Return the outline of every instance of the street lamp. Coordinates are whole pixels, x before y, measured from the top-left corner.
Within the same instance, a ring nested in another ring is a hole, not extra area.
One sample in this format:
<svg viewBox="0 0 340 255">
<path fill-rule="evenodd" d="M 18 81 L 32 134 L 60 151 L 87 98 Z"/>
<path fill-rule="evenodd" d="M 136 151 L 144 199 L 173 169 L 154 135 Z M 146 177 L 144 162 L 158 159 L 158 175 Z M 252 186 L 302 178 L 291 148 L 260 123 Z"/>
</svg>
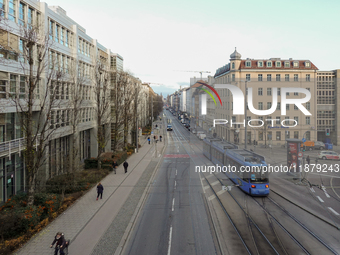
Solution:
<svg viewBox="0 0 340 255">
<path fill-rule="evenodd" d="M 245 126 L 245 149 L 247 149 L 247 123 L 248 125 L 247 118 L 247 98 L 248 94 L 247 89 L 247 83 L 251 81 L 246 80 L 245 81 L 241 81 L 241 82 L 245 82 L 245 104 L 244 102 L 245 106 L 244 104 L 245 112 L 245 123 L 246 121 Z"/>
</svg>

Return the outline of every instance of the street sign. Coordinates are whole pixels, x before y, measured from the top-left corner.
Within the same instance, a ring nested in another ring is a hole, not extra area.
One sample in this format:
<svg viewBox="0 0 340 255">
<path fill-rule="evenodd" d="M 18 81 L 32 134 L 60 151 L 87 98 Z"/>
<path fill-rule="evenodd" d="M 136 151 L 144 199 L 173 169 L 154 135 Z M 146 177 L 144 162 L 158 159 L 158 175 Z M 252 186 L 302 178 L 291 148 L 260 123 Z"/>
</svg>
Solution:
<svg viewBox="0 0 340 255">
<path fill-rule="evenodd" d="M 300 151 L 298 154 L 298 160 L 302 160 L 303 154 L 304 153 Z"/>
<path fill-rule="evenodd" d="M 306 142 L 306 139 L 304 138 L 303 137 L 302 142 Z"/>
</svg>

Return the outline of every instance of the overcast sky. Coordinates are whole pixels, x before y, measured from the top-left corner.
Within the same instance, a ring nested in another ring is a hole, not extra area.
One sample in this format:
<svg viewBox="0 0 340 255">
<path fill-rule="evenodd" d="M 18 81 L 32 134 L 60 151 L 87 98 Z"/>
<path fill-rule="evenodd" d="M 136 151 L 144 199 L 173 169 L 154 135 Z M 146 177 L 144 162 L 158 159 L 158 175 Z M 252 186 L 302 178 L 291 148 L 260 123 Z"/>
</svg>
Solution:
<svg viewBox="0 0 340 255">
<path fill-rule="evenodd" d="M 236 47 L 242 58 L 266 59 L 276 57 L 283 59 L 291 58 L 304 60 L 309 59 L 321 70 L 332 70 L 340 68 L 339 58 L 340 49 L 339 45 L 340 34 L 338 30 L 340 23 L 340 0 L 256 0 L 240 0 L 236 1 L 222 0 L 201 1 L 197 0 L 174 0 L 170 1 L 154 0 L 99 0 L 95 1 L 73 0 L 47 0 L 47 5 L 58 5 L 64 9 L 69 17 L 85 28 L 88 35 L 97 40 L 103 45 L 124 57 L 124 69 L 130 71 L 144 82 L 158 83 L 163 85 L 150 84 L 158 92 L 171 93 L 183 86 L 189 86 L 190 77 L 199 77 L 200 73 L 180 71 L 211 71 L 210 76 L 214 74 L 217 69 L 229 62 L 229 57 Z M 203 78 L 210 74 L 204 73 Z"/>
</svg>

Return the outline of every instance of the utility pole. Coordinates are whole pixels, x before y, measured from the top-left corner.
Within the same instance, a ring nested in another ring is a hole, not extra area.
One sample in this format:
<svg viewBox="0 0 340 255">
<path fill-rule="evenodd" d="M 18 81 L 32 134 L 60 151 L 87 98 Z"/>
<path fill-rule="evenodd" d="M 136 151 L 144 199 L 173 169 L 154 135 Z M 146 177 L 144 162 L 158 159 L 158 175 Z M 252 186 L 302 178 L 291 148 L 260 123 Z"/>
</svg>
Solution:
<svg viewBox="0 0 340 255">
<path fill-rule="evenodd" d="M 245 149 L 247 149 L 247 123 L 248 125 L 247 118 L 247 95 L 248 97 L 247 88 L 247 79 L 245 82 L 245 107 L 244 106 L 245 110 Z"/>
</svg>

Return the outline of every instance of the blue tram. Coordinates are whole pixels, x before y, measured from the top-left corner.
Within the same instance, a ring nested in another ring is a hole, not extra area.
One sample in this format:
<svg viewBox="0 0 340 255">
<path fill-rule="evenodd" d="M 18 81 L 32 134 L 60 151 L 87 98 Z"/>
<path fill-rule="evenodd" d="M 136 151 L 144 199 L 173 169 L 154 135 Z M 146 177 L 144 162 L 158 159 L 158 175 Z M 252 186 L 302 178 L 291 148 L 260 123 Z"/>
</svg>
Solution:
<svg viewBox="0 0 340 255">
<path fill-rule="evenodd" d="M 203 139 L 203 154 L 216 165 L 225 166 L 228 171 L 224 171 L 228 177 L 246 193 L 255 196 L 265 196 L 269 194 L 269 182 L 268 173 L 263 171 L 263 167 L 267 166 L 264 157 L 251 151 L 243 149 L 239 149 L 238 146 L 231 143 L 222 141 L 218 139 Z"/>
</svg>

